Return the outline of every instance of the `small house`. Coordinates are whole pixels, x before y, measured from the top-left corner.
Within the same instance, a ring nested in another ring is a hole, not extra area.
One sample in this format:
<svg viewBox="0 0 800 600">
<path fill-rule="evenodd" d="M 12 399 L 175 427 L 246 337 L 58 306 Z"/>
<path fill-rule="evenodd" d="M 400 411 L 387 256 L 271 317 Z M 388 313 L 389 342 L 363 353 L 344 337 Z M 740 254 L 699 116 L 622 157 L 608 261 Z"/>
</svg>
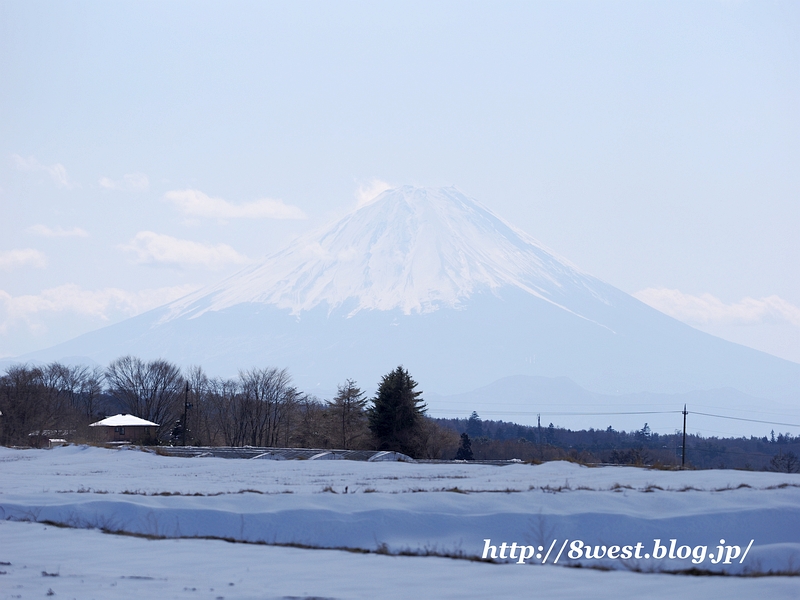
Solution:
<svg viewBox="0 0 800 600">
<path fill-rule="evenodd" d="M 155 441 L 156 431 L 159 425 L 129 414 L 118 414 L 89 425 L 98 428 L 98 441 L 107 442 L 142 444 Z"/>
</svg>

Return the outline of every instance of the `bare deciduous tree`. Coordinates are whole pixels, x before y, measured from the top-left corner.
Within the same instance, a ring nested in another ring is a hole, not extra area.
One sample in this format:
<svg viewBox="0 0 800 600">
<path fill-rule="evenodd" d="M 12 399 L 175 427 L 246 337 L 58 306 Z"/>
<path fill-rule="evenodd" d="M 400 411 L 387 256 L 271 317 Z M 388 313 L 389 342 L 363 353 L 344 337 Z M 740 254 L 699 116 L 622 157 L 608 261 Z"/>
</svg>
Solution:
<svg viewBox="0 0 800 600">
<path fill-rule="evenodd" d="M 24 365 L 13 365 L 7 369 L 6 374 L 0 380 L 0 411 L 3 415 L 0 419 L 0 442 L 4 445 L 29 445 L 29 433 L 36 431 L 43 431 L 47 426 L 47 410 L 45 406 L 45 396 L 41 369 Z"/>
<path fill-rule="evenodd" d="M 234 379 L 225 380 L 217 378 L 208 381 L 207 388 L 207 409 L 210 414 L 209 419 L 216 421 L 216 433 L 221 436 L 224 445 L 231 446 L 242 446 L 245 442 L 244 435 L 243 420 L 238 418 L 240 406 L 240 386 L 238 381 Z"/>
<path fill-rule="evenodd" d="M 800 460 L 794 452 L 790 451 L 782 452 L 772 457 L 770 463 L 771 470 L 786 473 L 795 473 L 800 471 Z"/>
<path fill-rule="evenodd" d="M 242 420 L 250 444 L 254 446 L 277 446 L 281 436 L 281 427 L 287 425 L 288 414 L 296 400 L 297 392 L 290 385 L 290 378 L 286 369 L 266 368 L 255 368 L 240 372 L 241 390 L 240 409 L 237 413 L 238 418 Z"/>
<path fill-rule="evenodd" d="M 183 385 L 184 381 L 178 368 L 168 361 L 157 359 L 146 363 L 137 357 L 125 356 L 112 361 L 107 368 L 105 373 L 109 393 L 123 404 L 130 414 L 159 424 L 158 437 L 171 429 L 175 421 L 182 412 Z"/>
<path fill-rule="evenodd" d="M 5 414 L 1 423 L 0 443 L 29 444 L 37 445 L 47 442 L 48 437 L 66 437 L 74 440 L 85 439 L 89 422 L 95 417 L 98 401 L 102 394 L 102 372 L 98 367 L 70 366 L 55 362 L 41 367 L 19 365 L 11 366 L 0 380 L 0 410 Z"/>
</svg>

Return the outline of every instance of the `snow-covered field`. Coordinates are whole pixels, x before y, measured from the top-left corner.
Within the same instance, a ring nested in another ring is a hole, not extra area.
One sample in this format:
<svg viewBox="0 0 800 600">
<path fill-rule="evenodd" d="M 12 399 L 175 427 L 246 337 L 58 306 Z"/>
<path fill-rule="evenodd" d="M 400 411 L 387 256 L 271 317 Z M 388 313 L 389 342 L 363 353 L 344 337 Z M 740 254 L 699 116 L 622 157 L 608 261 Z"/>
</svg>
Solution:
<svg viewBox="0 0 800 600">
<path fill-rule="evenodd" d="M 672 597 L 676 594 L 751 598 L 759 594 L 792 599 L 800 595 L 799 577 L 699 577 L 648 572 L 686 569 L 732 573 L 800 570 L 800 475 L 733 471 L 668 472 L 624 467 L 588 468 L 566 462 L 526 465 L 368 463 L 345 461 L 281 461 L 167 457 L 145 452 L 72 446 L 50 450 L 0 450 L 0 598 L 40 597 L 51 590 L 60 597 L 90 598 L 169 597 L 213 598 L 328 597 L 481 597 L 536 593 L 558 597 Z M 434 554 L 473 559 L 494 552 L 499 565 L 429 555 Z M 610 567 L 613 571 L 561 568 L 577 564 Z M 149 537 L 110 535 L 89 529 L 131 533 Z M 403 553 L 429 556 L 392 556 Z"/>
</svg>

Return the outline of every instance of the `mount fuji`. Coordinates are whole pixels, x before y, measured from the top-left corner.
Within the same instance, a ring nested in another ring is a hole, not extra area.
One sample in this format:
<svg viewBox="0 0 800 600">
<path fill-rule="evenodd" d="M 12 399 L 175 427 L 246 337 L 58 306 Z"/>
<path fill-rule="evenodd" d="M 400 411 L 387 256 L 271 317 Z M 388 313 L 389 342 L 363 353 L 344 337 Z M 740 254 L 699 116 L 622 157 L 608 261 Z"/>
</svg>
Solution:
<svg viewBox="0 0 800 600">
<path fill-rule="evenodd" d="M 702 333 L 649 307 L 624 292 L 580 270 L 457 189 L 404 187 L 388 190 L 333 224 L 299 238 L 293 244 L 219 283 L 157 309 L 22 358 L 48 360 L 81 355 L 103 364 L 121 355 L 132 354 L 145 358 L 163 357 L 185 366 L 199 364 L 212 374 L 226 376 L 256 365 L 287 367 L 297 385 L 308 392 L 333 390 L 348 377 L 368 387 L 396 365 L 403 364 L 426 391 L 442 394 L 464 393 L 506 377 L 564 377 L 597 394 L 676 393 L 725 388 L 764 399 L 787 400 L 800 386 L 800 365 Z"/>
</svg>

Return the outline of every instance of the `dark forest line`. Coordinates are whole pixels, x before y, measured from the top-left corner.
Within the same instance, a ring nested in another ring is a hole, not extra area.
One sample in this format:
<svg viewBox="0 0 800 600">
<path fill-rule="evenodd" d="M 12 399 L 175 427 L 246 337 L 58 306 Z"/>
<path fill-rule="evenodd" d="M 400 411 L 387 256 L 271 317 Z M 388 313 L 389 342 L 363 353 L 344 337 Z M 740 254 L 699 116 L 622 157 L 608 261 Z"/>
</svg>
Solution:
<svg viewBox="0 0 800 600">
<path fill-rule="evenodd" d="M 681 430 L 667 435 L 651 432 L 647 424 L 637 431 L 618 431 L 609 426 L 605 429 L 571 430 L 550 423 L 546 426 L 528 426 L 502 421 L 482 421 L 474 411 L 470 418 L 456 419 L 435 419 L 440 425 L 469 436 L 473 457 L 478 460 L 518 458 L 524 460 L 540 461 L 566 459 L 589 464 L 624 464 L 646 466 L 678 467 L 682 463 L 683 437 Z M 690 468 L 711 469 L 723 469 L 770 470 L 788 472 L 800 472 L 800 437 L 772 431 L 770 436 L 734 437 L 730 438 L 706 437 L 690 434 L 686 434 L 686 466 Z"/>
</svg>

